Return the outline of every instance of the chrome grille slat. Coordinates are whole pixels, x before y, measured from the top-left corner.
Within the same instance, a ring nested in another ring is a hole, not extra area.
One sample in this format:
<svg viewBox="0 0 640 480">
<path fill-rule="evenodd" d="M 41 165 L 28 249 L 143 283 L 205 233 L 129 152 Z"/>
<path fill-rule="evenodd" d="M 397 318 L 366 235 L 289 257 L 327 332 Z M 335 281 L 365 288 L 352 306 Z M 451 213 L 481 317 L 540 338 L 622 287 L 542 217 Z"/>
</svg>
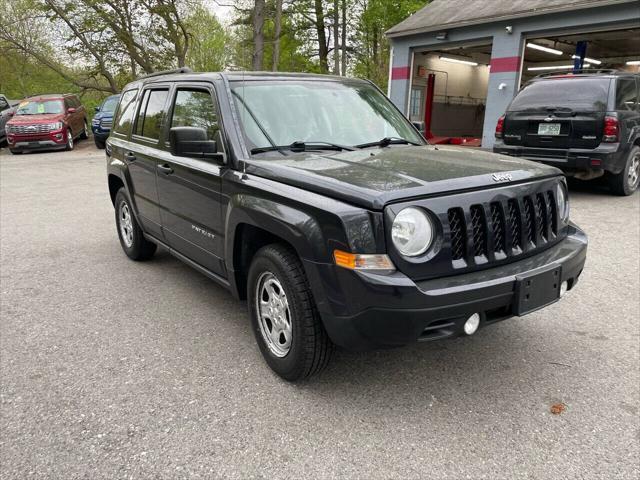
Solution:
<svg viewBox="0 0 640 480">
<path fill-rule="evenodd" d="M 33 125 L 9 125 L 8 132 L 14 134 L 36 134 L 47 133 L 50 131 L 49 124 L 37 124 Z"/>
</svg>

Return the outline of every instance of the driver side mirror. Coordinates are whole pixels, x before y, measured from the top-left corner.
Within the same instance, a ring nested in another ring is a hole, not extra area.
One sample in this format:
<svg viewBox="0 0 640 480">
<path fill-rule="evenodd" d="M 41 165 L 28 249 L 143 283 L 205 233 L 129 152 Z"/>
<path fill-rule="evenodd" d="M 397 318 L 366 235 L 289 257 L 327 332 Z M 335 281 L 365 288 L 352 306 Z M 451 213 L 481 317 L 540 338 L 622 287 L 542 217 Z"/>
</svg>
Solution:
<svg viewBox="0 0 640 480">
<path fill-rule="evenodd" d="M 100 107 L 99 106 L 95 106 L 97 107 L 94 107 L 95 112 L 99 112 L 100 111 Z"/>
<path fill-rule="evenodd" d="M 174 127 L 170 129 L 169 136 L 170 150 L 172 155 L 198 159 L 210 160 L 222 163 L 224 162 L 224 153 L 218 153 L 217 142 L 213 140 L 208 140 L 206 129 L 198 127 Z"/>
<path fill-rule="evenodd" d="M 72 107 L 68 108 L 67 112 L 70 114 L 72 114 L 76 112 L 76 108 Z"/>
</svg>

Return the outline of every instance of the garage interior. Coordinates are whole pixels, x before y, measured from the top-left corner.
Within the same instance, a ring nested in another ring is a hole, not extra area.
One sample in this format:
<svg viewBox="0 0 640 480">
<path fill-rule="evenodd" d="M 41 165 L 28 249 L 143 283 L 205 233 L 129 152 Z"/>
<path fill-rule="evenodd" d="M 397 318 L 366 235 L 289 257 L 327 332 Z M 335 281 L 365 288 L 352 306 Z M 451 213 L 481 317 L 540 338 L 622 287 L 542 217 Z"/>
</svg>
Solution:
<svg viewBox="0 0 640 480">
<path fill-rule="evenodd" d="M 492 45 L 486 44 L 471 44 L 435 50 L 415 51 L 409 102 L 410 120 L 418 124 L 428 140 L 435 144 L 453 144 L 472 147 L 480 147 L 484 121 Z M 640 28 L 570 34 L 533 36 L 526 39 L 522 59 L 520 81 L 520 87 L 538 75 L 558 71 L 572 72 L 579 70 L 619 70 L 640 72 Z"/>
</svg>

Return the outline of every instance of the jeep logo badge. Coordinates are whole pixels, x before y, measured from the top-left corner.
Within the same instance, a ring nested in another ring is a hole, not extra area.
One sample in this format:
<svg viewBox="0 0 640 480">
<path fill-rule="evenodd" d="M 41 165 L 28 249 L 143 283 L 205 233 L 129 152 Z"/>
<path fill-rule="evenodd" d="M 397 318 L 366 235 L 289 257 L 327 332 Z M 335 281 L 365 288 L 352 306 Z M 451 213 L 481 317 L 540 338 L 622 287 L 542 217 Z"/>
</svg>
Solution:
<svg viewBox="0 0 640 480">
<path fill-rule="evenodd" d="M 503 182 L 512 181 L 512 175 L 507 173 L 503 173 L 505 174 L 494 174 L 492 175 L 492 179 L 496 182 Z"/>
</svg>

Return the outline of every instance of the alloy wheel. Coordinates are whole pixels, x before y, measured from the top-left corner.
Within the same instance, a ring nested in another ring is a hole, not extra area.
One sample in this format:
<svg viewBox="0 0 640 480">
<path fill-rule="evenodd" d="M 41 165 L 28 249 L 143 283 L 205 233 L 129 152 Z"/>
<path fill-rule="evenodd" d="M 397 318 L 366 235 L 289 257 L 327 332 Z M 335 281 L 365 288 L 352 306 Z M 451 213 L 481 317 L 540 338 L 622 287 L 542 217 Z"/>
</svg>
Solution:
<svg viewBox="0 0 640 480">
<path fill-rule="evenodd" d="M 262 272 L 256 283 L 256 307 L 260 331 L 265 342 L 271 353 L 280 358 L 286 356 L 290 351 L 292 339 L 292 325 L 291 312 L 286 294 L 278 278 L 272 272 Z"/>
<path fill-rule="evenodd" d="M 131 248 L 133 244 L 133 224 L 131 214 L 129 207 L 125 202 L 121 202 L 119 209 L 119 225 L 122 238 L 127 248 Z"/>
<path fill-rule="evenodd" d="M 628 172 L 628 184 L 631 190 L 635 190 L 638 186 L 640 178 L 640 152 L 637 152 L 631 160 Z"/>
</svg>

